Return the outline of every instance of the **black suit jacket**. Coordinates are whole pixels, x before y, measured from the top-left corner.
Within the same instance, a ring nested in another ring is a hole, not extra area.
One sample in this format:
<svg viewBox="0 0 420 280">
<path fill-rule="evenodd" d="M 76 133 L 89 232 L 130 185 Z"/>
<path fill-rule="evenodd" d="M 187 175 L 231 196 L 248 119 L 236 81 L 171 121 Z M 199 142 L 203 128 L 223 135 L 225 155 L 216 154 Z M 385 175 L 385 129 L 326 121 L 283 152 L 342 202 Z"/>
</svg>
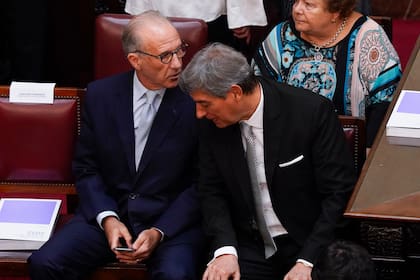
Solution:
<svg viewBox="0 0 420 280">
<path fill-rule="evenodd" d="M 340 123 L 329 100 L 306 90 L 292 87 L 267 80 L 261 79 L 264 96 L 264 106 L 263 115 L 265 171 L 274 211 L 289 234 L 302 247 L 299 257 L 314 262 L 321 248 L 333 240 L 336 225 L 342 215 L 355 181 L 351 158 Z M 205 221 L 206 232 L 211 237 L 213 250 L 225 246 L 235 246 L 240 251 L 241 242 L 251 242 L 256 232 L 255 213 L 249 174 L 238 124 L 219 130 L 210 120 L 202 120 L 200 124 L 201 136 L 199 189 Z M 290 161 L 303 154 L 303 160 L 283 168 L 278 165 Z"/>
</svg>

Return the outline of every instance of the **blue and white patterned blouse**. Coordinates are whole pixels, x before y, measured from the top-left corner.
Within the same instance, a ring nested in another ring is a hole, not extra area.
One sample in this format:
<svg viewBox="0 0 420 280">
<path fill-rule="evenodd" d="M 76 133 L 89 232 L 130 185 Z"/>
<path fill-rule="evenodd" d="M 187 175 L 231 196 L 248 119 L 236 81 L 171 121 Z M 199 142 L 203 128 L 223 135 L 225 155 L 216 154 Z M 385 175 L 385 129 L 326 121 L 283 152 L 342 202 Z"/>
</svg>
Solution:
<svg viewBox="0 0 420 280">
<path fill-rule="evenodd" d="M 284 82 L 297 87 L 305 88 L 329 98 L 335 105 L 338 114 L 367 117 L 367 127 L 368 145 L 371 145 L 401 76 L 401 68 L 398 56 L 396 52 L 383 29 L 374 21 L 364 16 L 356 21 L 348 35 L 334 46 L 322 48 L 317 52 L 312 44 L 302 39 L 296 30 L 293 21 L 286 21 L 276 26 L 258 48 L 253 62 L 255 72 L 272 78 L 280 82 Z"/>
</svg>

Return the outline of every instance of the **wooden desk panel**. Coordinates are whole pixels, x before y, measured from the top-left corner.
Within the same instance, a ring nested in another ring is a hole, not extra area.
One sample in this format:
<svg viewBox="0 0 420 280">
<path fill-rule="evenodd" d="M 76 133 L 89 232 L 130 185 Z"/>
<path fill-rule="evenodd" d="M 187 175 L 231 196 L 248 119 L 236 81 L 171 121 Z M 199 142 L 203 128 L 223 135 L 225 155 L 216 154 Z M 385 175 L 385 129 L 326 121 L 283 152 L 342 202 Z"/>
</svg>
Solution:
<svg viewBox="0 0 420 280">
<path fill-rule="evenodd" d="M 420 147 L 414 147 L 389 144 L 386 138 L 385 131 L 385 126 L 394 105 L 401 89 L 420 90 L 420 39 L 419 39 L 413 53 L 408 66 L 392 103 L 383 122 L 371 154 L 368 158 L 358 182 L 354 193 L 346 211 L 345 215 L 349 217 L 367 217 L 388 219 L 406 221 L 420 221 Z"/>
<path fill-rule="evenodd" d="M 379 131 L 371 152 L 365 163 L 358 181 L 344 215 L 359 222 L 360 230 L 358 238 L 364 243 L 373 257 L 376 265 L 378 280 L 420 280 L 420 147 L 414 147 L 388 144 L 385 132 L 385 126 L 400 93 L 402 89 L 415 90 L 420 90 L 420 37 L 419 37 L 394 98 Z"/>
</svg>

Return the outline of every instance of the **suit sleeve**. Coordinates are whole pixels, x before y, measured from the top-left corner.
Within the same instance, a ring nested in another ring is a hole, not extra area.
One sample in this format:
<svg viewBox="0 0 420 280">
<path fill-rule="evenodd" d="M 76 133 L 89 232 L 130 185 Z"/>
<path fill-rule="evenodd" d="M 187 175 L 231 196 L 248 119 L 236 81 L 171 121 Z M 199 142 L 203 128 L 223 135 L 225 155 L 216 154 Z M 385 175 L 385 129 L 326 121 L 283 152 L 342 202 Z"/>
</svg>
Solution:
<svg viewBox="0 0 420 280">
<path fill-rule="evenodd" d="M 219 171 L 210 145 L 211 139 L 211 131 L 207 122 L 203 119 L 200 126 L 200 147 L 199 152 L 200 162 L 199 195 L 203 217 L 204 228 L 206 233 L 210 240 L 211 252 L 223 246 L 233 246 L 237 248 L 236 234 L 232 223 L 229 203 L 230 199 L 223 177 L 222 172 Z"/>
<path fill-rule="evenodd" d="M 79 209 L 88 221 L 94 221 L 99 213 L 103 211 L 113 211 L 118 213 L 118 209 L 116 201 L 111 196 L 107 194 L 105 184 L 100 174 L 97 162 L 95 139 L 93 131 L 91 114 L 95 104 L 93 96 L 88 92 L 86 95 L 82 112 L 81 125 L 81 129 L 76 148 L 73 164 L 73 172 L 75 175 L 76 186 L 79 199 Z"/>
</svg>

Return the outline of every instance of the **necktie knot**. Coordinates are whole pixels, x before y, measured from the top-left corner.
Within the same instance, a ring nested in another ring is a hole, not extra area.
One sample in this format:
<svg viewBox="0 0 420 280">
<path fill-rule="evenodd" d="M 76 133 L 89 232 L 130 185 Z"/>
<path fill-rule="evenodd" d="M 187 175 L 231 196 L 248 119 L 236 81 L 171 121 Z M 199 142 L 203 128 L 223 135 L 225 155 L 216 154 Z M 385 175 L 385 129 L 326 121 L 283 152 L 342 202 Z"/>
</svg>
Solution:
<svg viewBox="0 0 420 280">
<path fill-rule="evenodd" d="M 152 105 L 153 107 L 153 103 L 157 95 L 157 93 L 153 91 L 148 90 L 150 91 L 146 91 L 145 95 L 146 97 L 146 103 Z"/>
<path fill-rule="evenodd" d="M 255 141 L 256 137 L 253 131 L 252 126 L 248 125 L 250 124 L 243 123 L 242 127 L 243 131 L 243 134 L 246 140 L 247 144 L 247 146 L 250 145 L 255 145 Z"/>
</svg>

